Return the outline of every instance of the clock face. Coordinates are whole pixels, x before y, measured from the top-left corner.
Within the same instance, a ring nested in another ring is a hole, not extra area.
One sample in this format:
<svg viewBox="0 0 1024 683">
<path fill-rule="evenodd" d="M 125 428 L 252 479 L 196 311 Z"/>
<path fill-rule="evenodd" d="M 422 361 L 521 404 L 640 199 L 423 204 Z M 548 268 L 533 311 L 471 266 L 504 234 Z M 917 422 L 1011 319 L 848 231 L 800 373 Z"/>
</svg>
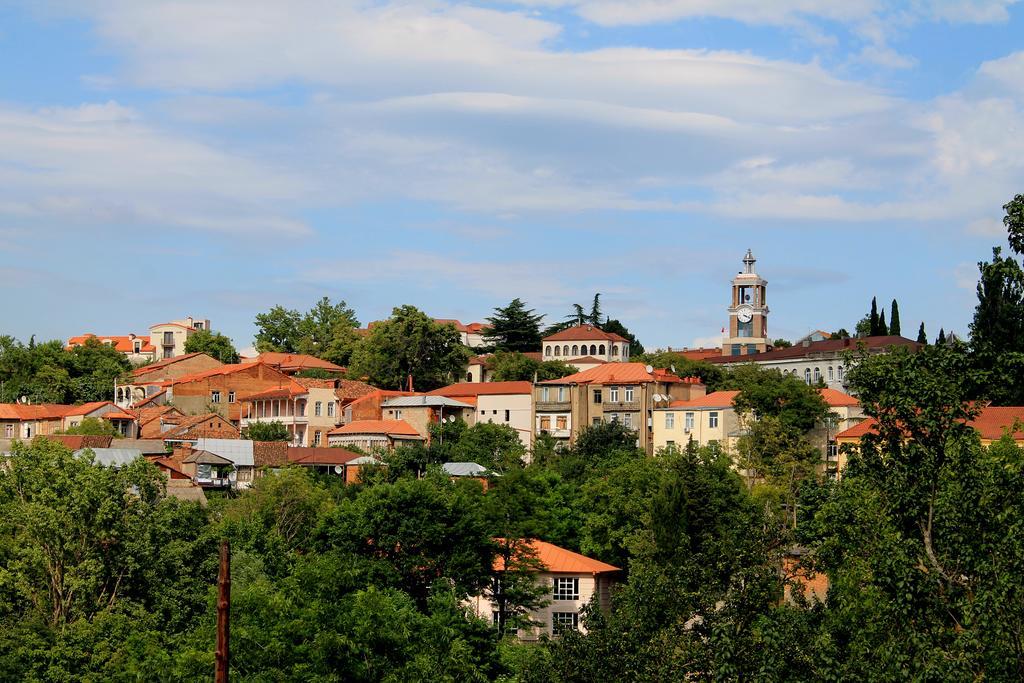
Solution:
<svg viewBox="0 0 1024 683">
<path fill-rule="evenodd" d="M 737 319 L 741 322 L 746 323 L 750 321 L 753 316 L 753 312 L 751 308 L 747 306 L 743 306 L 737 309 Z"/>
</svg>

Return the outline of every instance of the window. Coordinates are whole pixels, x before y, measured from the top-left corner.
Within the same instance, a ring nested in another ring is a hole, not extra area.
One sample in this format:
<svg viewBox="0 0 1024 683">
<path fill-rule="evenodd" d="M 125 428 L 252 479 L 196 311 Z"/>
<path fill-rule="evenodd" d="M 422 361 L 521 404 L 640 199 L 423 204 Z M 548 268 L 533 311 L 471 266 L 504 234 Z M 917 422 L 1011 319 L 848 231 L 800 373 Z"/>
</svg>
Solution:
<svg viewBox="0 0 1024 683">
<path fill-rule="evenodd" d="M 221 398 L 220 391 L 215 390 L 211 392 L 211 402 L 217 404 L 221 403 Z"/>
<path fill-rule="evenodd" d="M 546 346 L 545 349 L 545 356 L 551 357 L 550 356 L 552 355 L 552 351 L 550 346 Z"/>
<path fill-rule="evenodd" d="M 614 356 L 618 356 L 619 352 L 619 346 L 616 344 L 612 344 L 611 347 L 611 355 Z"/>
<path fill-rule="evenodd" d="M 486 411 L 485 410 L 481 410 L 480 413 L 482 416 L 486 414 Z"/>
<path fill-rule="evenodd" d="M 629 350 L 629 346 L 625 344 L 623 344 L 623 349 L 622 353 L 624 358 L 629 356 L 630 351 Z"/>
<path fill-rule="evenodd" d="M 327 404 L 327 416 L 333 417 L 335 414 L 335 402 L 330 400 Z M 400 411 L 397 411 L 399 416 L 400 420 Z"/>
<path fill-rule="evenodd" d="M 745 322 L 737 321 L 737 337 L 746 338 L 753 337 L 753 320 Z"/>
<path fill-rule="evenodd" d="M 564 356 L 568 356 L 569 354 L 569 347 L 568 345 L 564 345 L 563 348 L 563 354 Z"/>
<path fill-rule="evenodd" d="M 837 461 L 838 457 L 838 446 L 835 441 L 831 441 L 827 444 L 826 455 L 826 459 L 831 462 Z"/>
<path fill-rule="evenodd" d="M 619 389 L 616 385 L 610 388 L 609 393 L 610 402 L 614 403 L 618 402 L 619 398 Z"/>
<path fill-rule="evenodd" d="M 595 356 L 597 353 L 597 349 L 596 345 L 591 344 L 593 345 L 590 345 L 590 352 L 589 352 L 591 356 Z"/>
<path fill-rule="evenodd" d="M 313 446 L 316 447 L 321 445 L 322 433 L 320 430 L 315 430 L 314 435 Z"/>
<path fill-rule="evenodd" d="M 575 577 L 568 578 L 564 577 L 557 577 L 553 579 L 553 600 L 557 601 L 572 600 L 579 600 L 579 579 Z"/>
<path fill-rule="evenodd" d="M 163 351 L 163 357 L 164 359 L 168 359 L 173 358 L 173 348 L 165 348 Z"/>
<path fill-rule="evenodd" d="M 549 390 L 548 386 L 541 389 L 541 400 L 544 401 L 549 401 L 550 397 Z"/>
<path fill-rule="evenodd" d="M 624 421 L 624 426 L 629 427 L 633 426 L 632 425 L 632 414 L 630 413 L 626 413 L 623 415 Z"/>
<path fill-rule="evenodd" d="M 709 412 L 709 416 L 708 420 L 709 428 L 717 428 L 719 424 L 719 412 Z"/>
<path fill-rule="evenodd" d="M 135 352 L 137 354 L 141 352 L 141 342 L 137 341 L 136 340 L 133 344 L 134 354 Z"/>
<path fill-rule="evenodd" d="M 402 412 L 400 409 L 396 409 L 388 412 L 393 413 L 394 419 L 398 420 L 402 420 Z M 331 403 L 329 403 L 329 415 L 332 411 L 330 409 Z"/>
<path fill-rule="evenodd" d="M 626 387 L 624 390 L 624 402 L 634 402 L 634 387 Z"/>
<path fill-rule="evenodd" d="M 593 392 L 593 401 L 596 405 L 602 403 L 602 391 L 596 388 Z"/>
<path fill-rule="evenodd" d="M 272 416 L 276 417 L 279 416 L 280 408 L 279 402 L 275 400 L 272 403 Z"/>
<path fill-rule="evenodd" d="M 837 372 L 838 379 L 840 382 L 844 381 L 844 366 L 839 366 Z"/>
<path fill-rule="evenodd" d="M 557 635 L 567 630 L 578 630 L 578 612 L 552 612 L 552 634 Z"/>
<path fill-rule="evenodd" d="M 814 369 L 813 376 L 814 383 L 818 383 L 820 381 L 821 377 L 821 373 L 819 368 L 815 367 Z"/>
<path fill-rule="evenodd" d="M 558 387 L 558 399 L 556 399 L 560 402 L 564 402 L 565 400 L 565 387 Z"/>
<path fill-rule="evenodd" d="M 556 428 L 559 430 L 563 430 L 567 429 L 567 416 L 556 416 Z"/>
<path fill-rule="evenodd" d="M 675 441 L 671 440 L 667 440 L 669 441 L 666 441 L 666 447 L 669 449 L 674 449 L 675 445 Z"/>
<path fill-rule="evenodd" d="M 557 344 L 554 348 L 554 354 L 555 356 L 559 356 L 561 355 L 560 346 L 557 346 Z"/>
<path fill-rule="evenodd" d="M 163 345 L 167 346 L 170 345 L 174 345 L 173 332 L 165 331 L 163 334 Z"/>
<path fill-rule="evenodd" d="M 603 357 L 606 353 L 606 348 L 604 344 L 600 345 L 598 349 L 598 354 Z"/>
<path fill-rule="evenodd" d="M 602 421 L 600 417 L 595 417 L 593 418 L 592 419 L 592 424 L 595 425 L 600 425 Z"/>
<path fill-rule="evenodd" d="M 684 418 L 684 427 L 686 431 L 692 430 L 694 426 L 694 412 L 686 412 Z"/>
<path fill-rule="evenodd" d="M 550 417 L 546 416 L 540 417 L 540 429 L 546 431 L 550 431 Z"/>
<path fill-rule="evenodd" d="M 236 395 L 234 391 L 229 391 L 228 394 L 228 403 L 235 403 L 236 401 Z"/>
<path fill-rule="evenodd" d="M 13 438 L 14 434 L 14 425 L 8 423 L 5 427 L 5 438 Z"/>
<path fill-rule="evenodd" d="M 811 382 L 811 372 L 810 368 L 805 368 L 804 373 L 804 380 L 806 384 L 810 384 Z"/>
<path fill-rule="evenodd" d="M 617 413 L 613 413 L 609 414 L 609 422 L 613 424 L 617 424 L 619 421 L 619 414 Z"/>
<path fill-rule="evenodd" d="M 70 424 L 71 427 L 75 427 L 79 426 L 79 421 L 75 420 L 72 420 Z"/>
<path fill-rule="evenodd" d="M 510 410 L 506 409 L 504 412 L 504 420 L 506 423 L 510 421 Z"/>
<path fill-rule="evenodd" d="M 32 434 L 32 428 L 30 425 L 26 425 L 25 428 L 25 437 L 27 438 L 31 438 Z"/>
<path fill-rule="evenodd" d="M 757 348 L 755 344 L 746 344 L 746 353 L 747 355 L 751 355 L 757 353 Z"/>
<path fill-rule="evenodd" d="M 572 350 L 572 355 L 574 356 L 578 356 L 579 354 L 578 346 L 577 345 L 573 345 Z"/>
<path fill-rule="evenodd" d="M 670 412 L 665 412 L 665 429 L 674 429 L 674 413 Z"/>
<path fill-rule="evenodd" d="M 316 401 L 314 407 L 314 415 L 318 417 L 322 415 L 322 401 Z"/>
<path fill-rule="evenodd" d="M 732 356 L 737 356 L 741 355 L 742 351 L 742 345 L 737 343 L 731 345 L 731 349 L 730 352 Z"/>
</svg>

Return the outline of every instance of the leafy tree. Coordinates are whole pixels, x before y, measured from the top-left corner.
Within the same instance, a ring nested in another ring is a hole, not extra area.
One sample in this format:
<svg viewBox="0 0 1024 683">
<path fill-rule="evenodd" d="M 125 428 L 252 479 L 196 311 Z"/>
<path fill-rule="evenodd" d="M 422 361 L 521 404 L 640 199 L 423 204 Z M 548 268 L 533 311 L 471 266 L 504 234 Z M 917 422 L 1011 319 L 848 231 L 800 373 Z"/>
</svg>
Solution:
<svg viewBox="0 0 1024 683">
<path fill-rule="evenodd" d="M 117 428 L 113 426 L 110 422 L 100 418 L 88 417 L 81 421 L 79 425 L 71 427 L 63 431 L 64 434 L 75 435 L 91 435 L 119 437 L 121 435 Z"/>
<path fill-rule="evenodd" d="M 739 412 L 753 413 L 759 419 L 776 416 L 785 428 L 802 434 L 811 430 L 830 413 L 828 407 L 818 391 L 793 375 L 780 373 L 776 370 L 769 370 L 754 364 L 746 364 L 734 368 L 725 384 L 727 388 L 741 392 L 733 402 Z"/>
<path fill-rule="evenodd" d="M 290 442 L 292 438 L 286 426 L 280 421 L 275 420 L 270 422 L 255 422 L 251 423 L 243 429 L 242 437 L 246 439 L 250 439 L 254 441 L 267 442 L 279 441 Z"/>
<path fill-rule="evenodd" d="M 793 346 L 792 342 L 781 338 L 779 338 L 774 340 L 771 344 L 774 348 L 788 348 Z"/>
<path fill-rule="evenodd" d="M 1003 206 L 1005 213 L 1003 220 L 1004 225 L 1007 228 L 1010 247 L 1014 252 L 1020 255 L 1024 255 L 1024 194 L 1017 194 L 1012 200 Z"/>
<path fill-rule="evenodd" d="M 271 308 L 269 312 L 257 314 L 255 321 L 257 332 L 255 338 L 255 348 L 261 352 L 296 352 L 302 315 L 297 310 L 287 309 L 282 306 L 278 305 Z"/>
<path fill-rule="evenodd" d="M 840 328 L 839 330 L 833 333 L 830 337 L 830 339 L 846 339 L 851 337 L 850 333 L 844 328 Z"/>
<path fill-rule="evenodd" d="M 891 313 L 888 330 L 889 334 L 897 336 L 901 335 L 901 331 L 898 302 L 893 298 L 891 306 Z"/>
<path fill-rule="evenodd" d="M 35 403 L 69 403 L 114 399 L 114 381 L 132 367 L 125 356 L 109 345 L 104 344 L 93 338 L 69 351 L 64 349 L 64 344 L 56 340 L 37 344 L 32 337 L 26 346 L 10 336 L 0 336 L 0 402 L 14 402 L 24 396 Z"/>
<path fill-rule="evenodd" d="M 507 306 L 495 308 L 495 314 L 486 320 L 492 328 L 484 339 L 497 350 L 514 352 L 537 351 L 541 346 L 540 324 L 544 316 L 534 314 L 534 309 L 526 309 L 525 305 L 519 298 L 515 298 Z"/>
<path fill-rule="evenodd" d="M 862 338 L 871 336 L 872 325 L 869 317 L 867 316 L 858 321 L 855 327 L 855 333 L 858 338 Z"/>
<path fill-rule="evenodd" d="M 486 362 L 494 381 L 535 381 L 543 381 L 562 378 L 577 372 L 576 368 L 562 361 L 537 361 L 519 352 L 504 352 L 500 351 L 489 356 Z"/>
<path fill-rule="evenodd" d="M 916 341 L 920 344 L 927 344 L 928 342 L 923 320 L 920 325 Z"/>
<path fill-rule="evenodd" d="M 347 363 L 360 338 L 356 329 L 359 324 L 354 311 L 343 300 L 334 305 L 328 297 L 323 297 L 306 313 L 276 305 L 270 311 L 256 315 L 255 321 L 257 329 L 255 340 L 257 351 L 301 353 L 311 355 L 342 365 Z"/>
<path fill-rule="evenodd" d="M 632 358 L 640 355 L 644 353 L 644 347 L 636 337 L 617 319 L 606 319 L 605 323 L 600 327 L 606 332 L 618 334 L 629 341 L 630 357 Z"/>
<path fill-rule="evenodd" d="M 225 364 L 239 363 L 239 356 L 230 338 L 220 333 L 215 333 L 205 329 L 194 332 L 186 341 L 184 349 L 186 353 L 205 353 Z"/>
<path fill-rule="evenodd" d="M 752 423 L 747 432 L 738 440 L 739 466 L 750 474 L 754 497 L 763 501 L 773 508 L 786 511 L 789 525 L 794 529 L 798 523 L 798 499 L 805 483 L 814 480 L 817 467 L 822 458 L 820 449 L 809 441 L 807 437 L 784 423 L 779 415 L 768 415 Z"/>
<path fill-rule="evenodd" d="M 522 467 L 526 449 L 515 429 L 507 425 L 502 425 L 486 422 L 479 422 L 464 431 L 453 448 L 452 455 L 462 462 L 475 462 L 499 473 L 506 473 L 510 470 Z"/>
<path fill-rule="evenodd" d="M 980 278 L 977 287 L 978 301 L 971 326 L 971 348 L 976 374 L 977 394 L 1001 405 L 1024 405 L 1024 384 L 1019 380 L 1024 374 L 1024 271 L 1015 259 L 1001 256 L 999 247 L 993 249 L 992 262 L 979 262 Z"/>
<path fill-rule="evenodd" d="M 462 345 L 458 332 L 450 325 L 439 325 L 412 305 L 394 308 L 391 318 L 374 326 L 367 337 L 360 342 L 353 353 L 350 365 L 351 374 L 357 377 L 368 377 L 371 383 L 384 388 L 403 389 L 411 376 L 415 388 L 422 391 L 435 389 L 453 382 L 455 378 L 460 377 L 471 355 L 471 351 Z"/>
<path fill-rule="evenodd" d="M 600 302 L 600 293 L 595 293 L 592 302 L 588 320 L 592 325 L 599 326 L 602 318 L 602 312 Z"/>
<path fill-rule="evenodd" d="M 724 368 L 702 360 L 692 360 L 687 358 L 680 352 L 658 350 L 651 352 L 646 352 L 632 359 L 635 361 L 650 365 L 656 368 L 668 369 L 681 378 L 692 377 L 698 377 L 707 388 L 709 393 L 720 389 L 725 379 L 727 372 Z"/>
</svg>

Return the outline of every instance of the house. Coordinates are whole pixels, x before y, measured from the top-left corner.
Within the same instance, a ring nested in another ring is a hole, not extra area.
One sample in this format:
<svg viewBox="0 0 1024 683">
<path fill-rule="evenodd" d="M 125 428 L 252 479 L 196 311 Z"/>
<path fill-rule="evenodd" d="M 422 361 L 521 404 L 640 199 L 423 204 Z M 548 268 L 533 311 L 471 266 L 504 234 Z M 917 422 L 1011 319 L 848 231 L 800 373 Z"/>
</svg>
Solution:
<svg viewBox="0 0 1024 683">
<path fill-rule="evenodd" d="M 439 325 L 451 325 L 459 332 L 460 340 L 463 345 L 473 349 L 485 346 L 486 344 L 485 338 L 491 327 L 487 323 L 473 322 L 468 324 L 464 324 L 458 320 L 454 319 L 435 319 L 434 322 Z"/>
<path fill-rule="evenodd" d="M 326 434 L 342 423 L 342 413 L 340 407 L 343 403 L 376 391 L 373 387 L 361 382 L 338 379 L 318 379 L 293 376 L 291 384 L 251 395 L 243 400 L 241 424 L 243 428 L 254 423 L 279 421 L 288 428 L 293 446 L 319 446 L 326 443 Z"/>
<path fill-rule="evenodd" d="M 620 335 L 603 331 L 598 327 L 588 324 L 574 326 L 548 336 L 542 339 L 542 352 L 544 360 L 558 360 L 569 362 L 587 357 L 604 362 L 627 362 L 629 358 L 629 341 Z M 591 365 L 595 360 L 588 360 L 586 364 Z"/>
<path fill-rule="evenodd" d="M 166 383 L 177 378 L 210 370 L 222 366 L 222 362 L 204 353 L 192 353 L 158 361 L 131 370 L 129 379 L 123 384 L 115 384 L 115 402 L 120 408 L 136 407 L 164 391 Z"/>
<path fill-rule="evenodd" d="M 610 609 L 610 589 L 620 570 L 613 566 L 543 541 L 531 539 L 522 542 L 521 553 L 529 555 L 537 564 L 536 579 L 539 584 L 548 588 L 548 604 L 530 613 L 529 618 L 538 626 L 519 630 L 518 637 L 522 640 L 537 640 L 543 635 L 556 636 L 564 630 L 569 629 L 586 631 L 580 619 L 580 611 L 596 596 L 599 607 L 604 610 Z M 470 605 L 477 615 L 497 625 L 498 619 L 497 608 L 490 595 L 484 594 L 471 598 Z M 505 570 L 504 559 L 498 556 L 494 564 L 494 570 L 499 573 Z"/>
<path fill-rule="evenodd" d="M 825 341 L 831 339 L 833 333 L 820 330 L 815 330 L 794 342 L 794 345 L 801 345 L 805 343 Z"/>
<path fill-rule="evenodd" d="M 79 426 L 85 418 L 102 419 L 109 414 L 112 423 L 126 436 L 135 436 L 135 416 L 123 412 L 111 401 L 98 401 L 77 405 L 49 404 L 0 404 L 0 435 L 4 438 L 17 438 L 28 440 L 40 435 L 49 435 Z"/>
<path fill-rule="evenodd" d="M 153 361 L 156 357 L 156 347 L 152 345 L 149 335 L 138 335 L 132 334 L 121 336 L 99 336 L 88 333 L 83 335 L 72 337 L 68 340 L 66 347 L 69 351 L 76 347 L 84 345 L 90 339 L 94 339 L 102 344 L 113 347 L 127 358 L 132 364 L 137 365 Z"/>
<path fill-rule="evenodd" d="M 671 401 L 668 406 L 653 409 L 653 447 L 655 451 L 665 448 L 685 449 L 690 441 L 699 446 L 705 446 L 716 443 L 728 452 L 734 452 L 736 443 L 742 433 L 740 417 L 732 403 L 740 391 L 718 391 L 688 400 Z"/>
<path fill-rule="evenodd" d="M 209 370 L 176 378 L 166 383 L 166 400 L 186 414 L 197 414 L 216 412 L 237 425 L 242 417 L 242 399 L 267 390 L 301 386 L 284 373 L 264 363 L 253 362 L 225 365 Z"/>
<path fill-rule="evenodd" d="M 668 371 L 633 362 L 609 363 L 559 379 L 539 383 L 534 386 L 534 427 L 538 434 L 543 433 L 574 443 L 576 435 L 585 427 L 604 422 L 617 422 L 637 431 L 637 446 L 653 454 L 653 411 L 660 400 L 688 400 L 705 395 L 706 389 L 698 378 L 681 378 Z"/>
<path fill-rule="evenodd" d="M 823 381 L 828 388 L 847 392 L 848 386 L 846 375 L 853 361 L 845 357 L 849 353 L 855 356 L 862 351 L 872 354 L 887 353 L 894 348 L 904 347 L 917 351 L 921 344 L 901 336 L 878 336 L 852 339 L 831 339 L 815 342 L 805 342 L 799 345 L 740 356 L 722 356 L 718 358 L 708 358 L 707 362 L 729 366 L 745 363 L 753 363 L 768 369 L 775 369 L 785 374 L 791 374 L 811 385 Z"/>
<path fill-rule="evenodd" d="M 138 426 L 138 439 L 161 439 L 166 432 L 179 424 L 185 416 L 177 408 L 167 405 L 148 405 L 143 407 L 129 409 L 129 412 L 135 416 Z"/>
<path fill-rule="evenodd" d="M 328 446 L 356 447 L 366 451 L 382 449 L 393 450 L 395 446 L 404 443 L 421 442 L 425 439 L 410 425 L 402 420 L 357 420 L 336 428 L 328 433 Z"/>
<path fill-rule="evenodd" d="M 204 450 L 219 456 L 231 462 L 234 469 L 228 475 L 233 481 L 234 488 L 247 489 L 258 475 L 258 470 L 255 457 L 256 449 L 253 441 L 240 439 L 204 438 L 199 438 L 192 447 L 196 450 Z"/>
<path fill-rule="evenodd" d="M 129 448 L 138 449 L 148 459 L 165 456 L 168 452 L 168 445 L 161 439 L 112 439 L 105 445 L 116 448 Z M 72 438 L 70 437 L 61 437 L 64 438 Z"/>
<path fill-rule="evenodd" d="M 333 363 L 310 355 L 293 353 L 275 352 L 262 352 L 250 361 L 264 363 L 279 370 L 288 375 L 294 375 L 305 370 L 319 370 L 338 375 L 344 374 L 346 369 Z"/>
<path fill-rule="evenodd" d="M 201 438 L 240 439 L 240 430 L 218 413 L 206 413 L 201 415 L 184 416 L 174 419 L 165 417 L 167 429 L 160 435 L 165 443 L 194 443 Z"/>
<path fill-rule="evenodd" d="M 478 481 L 482 487 L 483 491 L 487 491 L 490 485 L 490 478 L 499 476 L 501 475 L 490 470 L 475 462 L 449 462 L 441 464 L 442 469 L 452 482 L 461 479 L 470 479 Z"/>
<path fill-rule="evenodd" d="M 195 319 L 191 317 L 150 326 L 149 331 L 150 344 L 156 349 L 156 359 L 168 359 L 186 355 L 185 346 L 188 338 L 198 331 L 212 329 L 208 319 Z"/>
<path fill-rule="evenodd" d="M 978 434 L 981 444 L 987 448 L 1007 435 L 1019 446 L 1024 447 L 1024 406 L 999 407 L 987 406 L 980 409 L 978 415 L 968 423 Z M 848 458 L 842 446 L 859 447 L 861 438 L 868 434 L 877 434 L 877 419 L 867 418 L 836 434 L 834 439 L 837 449 L 835 465 L 836 475 L 840 477 Z"/>
<path fill-rule="evenodd" d="M 527 381 L 510 381 L 508 382 L 470 382 L 454 384 L 429 392 L 430 395 L 447 397 L 474 406 L 472 418 L 466 421 L 470 424 L 489 422 L 506 425 L 514 428 L 528 451 L 532 447 L 533 435 L 533 384 Z"/>
<path fill-rule="evenodd" d="M 319 447 L 290 447 L 288 451 L 288 461 L 293 465 L 311 468 L 318 473 L 335 475 L 342 477 L 346 483 L 359 483 L 362 467 L 384 465 L 380 461 L 368 456 L 341 448 Z"/>
<path fill-rule="evenodd" d="M 355 421 L 370 420 L 381 420 L 383 403 L 392 398 L 403 396 L 419 395 L 415 392 L 374 389 L 370 392 L 351 399 L 344 400 L 341 408 L 342 412 L 341 424 L 344 425 Z"/>
<path fill-rule="evenodd" d="M 382 403 L 382 421 L 402 421 L 409 425 L 425 440 L 430 441 L 430 425 L 440 423 L 444 420 L 460 419 L 467 422 L 472 419 L 474 411 L 473 405 L 442 396 L 432 395 L 417 395 L 390 398 Z"/>
</svg>

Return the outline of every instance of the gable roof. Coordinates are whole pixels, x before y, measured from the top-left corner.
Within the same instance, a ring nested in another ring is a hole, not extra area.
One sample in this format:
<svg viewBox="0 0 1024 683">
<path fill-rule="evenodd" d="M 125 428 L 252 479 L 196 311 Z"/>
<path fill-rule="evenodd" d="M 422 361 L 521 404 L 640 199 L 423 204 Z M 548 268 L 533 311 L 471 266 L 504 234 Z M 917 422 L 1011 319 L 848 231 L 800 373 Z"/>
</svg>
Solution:
<svg viewBox="0 0 1024 683">
<path fill-rule="evenodd" d="M 269 442 L 253 441 L 253 460 L 256 467 L 270 466 L 275 467 L 282 466 L 288 463 L 289 457 L 288 453 L 289 449 L 288 443 L 283 441 Z"/>
<path fill-rule="evenodd" d="M 451 325 L 455 327 L 457 331 L 464 333 L 483 333 L 492 328 L 489 324 L 478 322 L 473 322 L 468 324 L 464 324 L 460 321 L 456 319 L 434 319 L 435 324 L 442 325 Z"/>
<path fill-rule="evenodd" d="M 155 347 L 150 343 L 150 339 L 148 335 L 104 336 L 98 336 L 94 334 L 88 333 L 83 335 L 69 338 L 66 348 L 70 350 L 72 347 L 83 345 L 90 339 L 95 339 L 106 345 L 112 346 L 118 351 L 122 353 L 135 353 L 133 344 L 137 341 L 141 343 L 139 353 L 146 353 L 155 352 Z"/>
<path fill-rule="evenodd" d="M 548 380 L 539 384 L 619 384 L 660 382 L 677 383 L 700 384 L 700 380 L 696 378 L 681 378 L 664 369 L 653 369 L 649 373 L 643 363 L 635 362 L 611 362 L 576 373 L 560 379 Z"/>
<path fill-rule="evenodd" d="M 252 361 L 261 362 L 284 371 L 299 371 L 307 369 L 321 369 L 333 372 L 341 373 L 345 372 L 345 368 L 311 355 L 285 352 L 262 352 Z"/>
<path fill-rule="evenodd" d="M 502 382 L 471 382 L 457 383 L 428 392 L 431 395 L 462 398 L 463 397 L 487 395 L 509 395 L 532 394 L 532 383 L 528 381 L 504 381 Z"/>
<path fill-rule="evenodd" d="M 837 390 L 829 388 L 821 388 L 819 393 L 828 405 L 832 407 L 852 407 L 859 406 L 860 402 L 853 396 Z"/>
<path fill-rule="evenodd" d="M 320 465 L 324 466 L 335 465 L 344 465 L 363 456 L 363 454 L 353 452 L 346 449 L 333 447 L 289 447 L 287 455 L 290 462 L 298 465 L 307 466 Z"/>
<path fill-rule="evenodd" d="M 250 440 L 201 437 L 196 442 L 194 448 L 214 453 L 231 461 L 237 466 L 254 466 L 254 443 Z"/>
<path fill-rule="evenodd" d="M 608 361 L 591 356 L 584 356 L 568 359 L 562 358 L 563 362 L 570 365 L 591 364 L 603 364 L 608 362 Z"/>
<path fill-rule="evenodd" d="M 379 434 L 391 436 L 422 438 L 405 420 L 358 420 L 329 431 L 327 435 L 362 434 Z"/>
<path fill-rule="evenodd" d="M 916 351 L 921 345 L 916 342 L 901 336 L 889 336 L 831 339 L 792 346 L 754 354 L 735 356 L 727 355 L 714 358 L 706 358 L 707 362 L 719 364 L 779 361 L 805 358 L 814 354 L 828 353 L 855 352 L 862 347 L 868 350 L 882 350 L 894 347 L 908 347 Z"/>
<path fill-rule="evenodd" d="M 28 404 L 13 403 L 9 404 L 0 404 L 0 419 L 14 421 L 51 420 L 61 419 L 67 415 L 69 410 L 75 410 L 76 406 L 60 404 Z"/>
<path fill-rule="evenodd" d="M 192 450 L 188 455 L 183 458 L 182 463 L 190 463 L 216 465 L 230 465 L 234 464 L 232 461 L 214 453 L 204 450 Z"/>
<path fill-rule="evenodd" d="M 239 431 L 229 420 L 218 413 L 207 413 L 202 415 L 185 416 L 179 419 L 174 427 L 162 433 L 162 439 L 167 440 L 193 440 L 203 437 L 211 437 L 218 438 L 225 437 L 238 439 Z M 212 420 L 218 420 L 220 426 L 208 427 L 203 425 Z"/>
<path fill-rule="evenodd" d="M 627 339 L 615 333 L 606 332 L 598 327 L 588 324 L 586 325 L 578 325 L 565 329 L 543 338 L 542 342 L 567 341 L 605 341 L 624 342 L 628 343 Z"/>
<path fill-rule="evenodd" d="M 585 574 L 594 575 L 621 571 L 617 567 L 583 555 L 537 539 L 531 539 L 525 542 L 536 556 L 545 571 L 552 573 Z M 504 569 L 502 557 L 496 557 L 494 564 L 494 568 L 499 571 Z"/>
<path fill-rule="evenodd" d="M 259 362 L 247 362 L 235 364 L 227 364 L 207 370 L 181 376 L 174 379 L 168 380 L 168 384 L 173 385 L 182 384 L 200 380 L 216 376 L 223 376 L 230 375 L 249 370 L 258 366 Z"/>
<path fill-rule="evenodd" d="M 993 406 L 983 407 L 976 417 L 968 423 L 972 427 L 977 431 L 981 439 L 994 441 L 1002 438 L 1003 434 L 1011 428 L 1018 419 L 1024 425 L 1024 406 L 997 407 Z M 835 439 L 858 439 L 870 433 L 877 433 L 877 419 L 869 418 L 835 435 Z M 1018 440 L 1024 440 L 1024 426 L 1020 430 L 1010 433 L 1011 438 Z"/>
</svg>

